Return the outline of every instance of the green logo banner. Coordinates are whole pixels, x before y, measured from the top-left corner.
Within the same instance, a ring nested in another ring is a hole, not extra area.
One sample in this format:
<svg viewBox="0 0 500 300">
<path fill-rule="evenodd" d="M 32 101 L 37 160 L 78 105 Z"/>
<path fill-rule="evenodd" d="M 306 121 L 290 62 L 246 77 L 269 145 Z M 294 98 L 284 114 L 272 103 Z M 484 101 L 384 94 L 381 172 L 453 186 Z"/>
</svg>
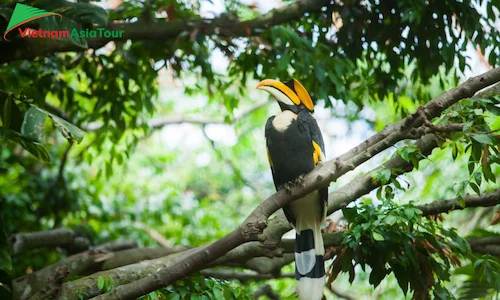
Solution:
<svg viewBox="0 0 500 300">
<path fill-rule="evenodd" d="M 8 41 L 6 36 L 9 32 L 18 27 L 33 20 L 48 16 L 59 16 L 62 21 L 62 16 L 57 13 L 47 11 L 33 7 L 21 4 L 17 4 L 14 10 L 3 37 Z"/>
</svg>

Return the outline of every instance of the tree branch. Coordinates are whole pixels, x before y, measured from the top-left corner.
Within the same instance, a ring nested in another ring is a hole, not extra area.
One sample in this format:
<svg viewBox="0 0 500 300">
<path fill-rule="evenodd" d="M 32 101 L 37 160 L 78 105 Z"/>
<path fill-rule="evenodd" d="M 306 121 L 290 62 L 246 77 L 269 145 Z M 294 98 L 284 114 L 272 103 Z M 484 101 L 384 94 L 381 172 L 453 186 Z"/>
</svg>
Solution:
<svg viewBox="0 0 500 300">
<path fill-rule="evenodd" d="M 36 293 L 43 294 L 44 292 L 40 291 L 47 283 L 47 278 L 52 278 L 62 269 L 67 271 L 67 276 L 87 275 L 100 270 L 109 270 L 143 261 L 155 259 L 179 252 L 186 251 L 187 247 L 181 246 L 177 246 L 165 248 L 135 248 L 123 250 L 111 253 L 111 249 L 120 249 L 126 247 L 135 246 L 135 243 L 115 242 L 117 243 L 107 243 L 88 251 L 71 256 L 52 265 L 46 267 L 33 273 L 22 276 L 13 280 L 13 293 L 15 299 L 27 299 Z M 82 280 L 82 286 L 91 285 L 95 285 L 97 281 L 92 282 Z"/>
<path fill-rule="evenodd" d="M 424 216 L 430 215 L 434 215 L 448 212 L 452 210 L 461 210 L 466 208 L 477 207 L 488 207 L 500 204 L 500 188 L 491 192 L 480 195 L 469 195 L 465 196 L 465 207 L 460 206 L 460 199 L 458 198 L 443 200 L 436 201 L 431 203 L 419 206 L 422 211 Z"/>
<path fill-rule="evenodd" d="M 16 234 L 10 237 L 9 241 L 11 248 L 11 254 L 15 256 L 19 255 L 29 250 L 39 248 L 50 247 L 63 246 L 67 246 L 71 244 L 75 239 L 75 233 L 71 230 L 63 228 L 53 230 L 25 233 Z"/>
<path fill-rule="evenodd" d="M 167 22 L 161 19 L 155 22 L 117 23 L 110 22 L 104 29 L 112 31 L 122 31 L 123 35 L 119 38 L 87 38 L 89 48 L 97 49 L 102 47 L 111 41 L 121 41 L 125 40 L 140 41 L 146 40 L 168 42 L 182 37 L 189 38 L 189 33 L 195 30 L 200 33 L 209 36 L 214 35 L 218 38 L 234 38 L 258 35 L 262 30 L 278 24 L 286 23 L 300 18 L 306 13 L 314 13 L 321 12 L 322 7 L 330 4 L 331 0 L 300 0 L 283 7 L 274 9 L 265 14 L 250 20 L 242 22 L 236 19 L 228 19 L 222 16 L 214 19 L 179 19 Z M 61 52 L 75 51 L 80 52 L 85 50 L 69 41 L 48 39 L 42 44 L 30 39 L 20 39 L 7 43 L 0 43 L 0 63 L 23 59 L 32 59 L 40 56 L 44 57 L 54 53 Z"/>
<path fill-rule="evenodd" d="M 471 238 L 467 239 L 467 241 L 470 245 L 472 251 L 483 254 L 488 254 L 500 257 L 500 236 L 491 236 L 493 237 L 477 238 Z"/>
<path fill-rule="evenodd" d="M 95 250 L 104 251 L 116 252 L 117 251 L 125 250 L 138 247 L 137 242 L 138 241 L 132 240 L 124 240 L 120 241 L 114 241 L 105 243 L 98 246 L 94 248 Z"/>
<path fill-rule="evenodd" d="M 305 176 L 301 186 L 295 186 L 287 190 L 280 190 L 260 204 L 237 229 L 215 242 L 193 253 L 170 267 L 166 267 L 153 274 L 152 276 L 144 277 L 132 283 L 120 286 L 106 294 L 96 297 L 96 299 L 133 299 L 170 284 L 196 271 L 200 270 L 209 263 L 224 255 L 232 249 L 248 241 L 265 241 L 265 236 L 260 235 L 267 225 L 267 219 L 271 214 L 292 201 L 302 197 L 321 187 L 327 186 L 331 182 L 365 162 L 375 155 L 386 149 L 401 140 L 408 138 L 420 138 L 426 130 L 418 131 L 424 122 L 440 115 L 445 109 L 461 100 L 472 96 L 478 91 L 500 81 L 500 66 L 479 76 L 471 78 L 457 87 L 439 96 L 420 108 L 414 113 L 401 121 L 389 126 L 352 150 L 331 161 L 327 161 Z M 376 141 L 375 145 L 366 142 L 370 140 Z M 390 133 L 386 128 L 391 128 Z M 365 149 L 361 153 L 360 149 Z"/>
</svg>

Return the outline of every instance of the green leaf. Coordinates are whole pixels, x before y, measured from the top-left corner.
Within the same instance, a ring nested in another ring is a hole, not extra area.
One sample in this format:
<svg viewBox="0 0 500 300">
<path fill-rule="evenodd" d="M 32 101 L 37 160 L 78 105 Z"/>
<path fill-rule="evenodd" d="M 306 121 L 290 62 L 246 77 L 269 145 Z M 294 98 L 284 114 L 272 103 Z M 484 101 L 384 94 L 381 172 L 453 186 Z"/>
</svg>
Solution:
<svg viewBox="0 0 500 300">
<path fill-rule="evenodd" d="M 45 139 L 44 127 L 46 116 L 46 114 L 40 111 L 36 107 L 31 107 L 25 114 L 21 129 L 21 134 L 25 137 L 37 142 L 43 142 Z"/>
<path fill-rule="evenodd" d="M 216 287 L 213 291 L 216 299 L 224 299 L 224 297 L 221 289 L 217 287 L 217 289 Z"/>
<path fill-rule="evenodd" d="M 104 282 L 104 290 L 106 291 L 110 291 L 112 288 L 112 278 L 107 278 Z"/>
<path fill-rule="evenodd" d="M 379 234 L 381 233 L 376 232 L 372 232 L 372 236 L 375 241 L 383 241 L 385 240 L 383 236 L 384 235 Z"/>
<path fill-rule="evenodd" d="M 478 162 L 481 158 L 482 151 L 483 149 L 480 143 L 476 142 L 472 142 L 472 155 L 473 161 Z M 472 175 L 472 172 L 471 173 Z"/>
<path fill-rule="evenodd" d="M 465 198 L 461 195 L 458 196 L 459 200 L 459 203 L 460 207 L 465 208 L 466 206 L 466 202 Z"/>
<path fill-rule="evenodd" d="M 477 184 L 472 182 L 470 182 L 470 185 L 473 190 L 479 195 L 480 195 L 480 190 Z"/>
<path fill-rule="evenodd" d="M 354 206 L 353 208 L 342 208 L 342 211 L 344 216 L 348 222 L 353 222 L 355 218 L 357 215 L 357 210 Z"/>
<path fill-rule="evenodd" d="M 46 162 L 50 162 L 50 156 L 42 145 L 36 142 L 34 142 L 24 137 L 19 133 L 11 130 L 0 127 L 0 137 L 10 140 L 22 146 L 26 150 L 33 155 L 39 159 Z"/>
<path fill-rule="evenodd" d="M 409 220 L 415 217 L 416 213 L 416 212 L 413 208 L 409 207 L 405 208 L 404 211 L 406 216 Z"/>
<path fill-rule="evenodd" d="M 478 142 L 482 144 L 492 145 L 494 144 L 493 141 L 490 136 L 489 136 L 485 134 L 472 134 L 471 137 L 472 138 Z"/>
<path fill-rule="evenodd" d="M 389 169 L 384 169 L 378 174 L 380 175 L 379 177 L 382 185 L 388 183 L 391 177 L 391 170 Z"/>
<path fill-rule="evenodd" d="M 85 135 L 85 132 L 80 129 L 76 126 L 65 120 L 51 113 L 37 107 L 32 107 L 44 113 L 50 117 L 53 121 L 56 126 L 56 127 L 63 135 L 68 141 L 73 142 L 80 143 Z"/>
<path fill-rule="evenodd" d="M 472 121 L 470 122 L 465 123 L 462 129 L 463 132 L 470 131 L 468 130 L 472 127 L 473 123 Z"/>
<path fill-rule="evenodd" d="M 391 226 L 395 224 L 400 218 L 392 215 L 388 215 L 390 216 L 387 216 L 384 220 L 385 223 Z"/>
<path fill-rule="evenodd" d="M 104 276 L 99 276 L 98 279 L 97 283 L 99 290 L 101 290 L 102 291 L 104 287 L 105 281 L 103 277 Z"/>
<path fill-rule="evenodd" d="M 483 174 L 486 180 L 495 183 L 496 181 L 496 177 L 494 173 L 492 172 L 490 164 L 487 164 L 482 167 Z"/>
<path fill-rule="evenodd" d="M 487 110 L 494 114 L 494 115 L 499 116 L 500 116 L 500 107 L 497 106 L 492 104 L 487 104 L 489 105 L 486 105 Z"/>
</svg>

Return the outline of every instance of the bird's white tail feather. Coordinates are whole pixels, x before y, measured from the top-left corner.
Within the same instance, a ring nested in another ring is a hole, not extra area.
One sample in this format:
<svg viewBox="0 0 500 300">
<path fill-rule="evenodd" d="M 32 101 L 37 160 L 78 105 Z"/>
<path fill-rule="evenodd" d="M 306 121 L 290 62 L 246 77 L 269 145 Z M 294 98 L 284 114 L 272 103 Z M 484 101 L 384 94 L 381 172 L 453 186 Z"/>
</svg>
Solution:
<svg viewBox="0 0 500 300">
<path fill-rule="evenodd" d="M 318 199 L 314 192 L 307 196 L 292 203 L 293 208 L 296 219 L 295 229 L 297 233 L 296 237 L 295 252 L 297 288 L 300 299 L 305 300 L 319 300 L 323 297 L 324 280 L 324 247 L 321 232 L 321 228 L 323 217 L 318 210 L 317 199 Z"/>
<path fill-rule="evenodd" d="M 315 278 L 303 277 L 298 281 L 297 290 L 300 299 L 305 300 L 321 300 L 323 295 L 323 290 L 325 282 L 325 277 Z"/>
</svg>

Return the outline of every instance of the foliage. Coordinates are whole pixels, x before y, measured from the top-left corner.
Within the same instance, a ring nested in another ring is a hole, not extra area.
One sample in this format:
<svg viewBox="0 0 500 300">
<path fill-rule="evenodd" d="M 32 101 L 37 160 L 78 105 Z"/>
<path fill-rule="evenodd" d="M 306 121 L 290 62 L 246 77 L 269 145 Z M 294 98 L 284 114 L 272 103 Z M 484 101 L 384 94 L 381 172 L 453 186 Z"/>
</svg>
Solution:
<svg viewBox="0 0 500 300">
<path fill-rule="evenodd" d="M 448 299 L 452 295 L 442 284 L 450 278 L 452 266 L 460 265 L 460 258 L 468 257 L 470 249 L 466 241 L 457 234 L 455 230 L 445 228 L 441 225 L 431 220 L 421 217 L 422 212 L 412 204 L 398 205 L 390 201 L 386 201 L 376 206 L 365 204 L 343 209 L 344 216 L 351 226 L 346 230 L 342 244 L 346 245 L 337 251 L 337 255 L 333 260 L 329 274 L 329 282 L 333 281 L 340 272 L 349 272 L 351 283 L 355 276 L 354 267 L 359 264 L 364 271 L 368 265 L 371 269 L 369 282 L 376 287 L 392 271 L 405 295 L 410 290 L 416 299 L 425 299 L 431 292 L 437 299 Z"/>
<path fill-rule="evenodd" d="M 45 136 L 44 129 L 46 116 L 49 116 L 53 121 L 56 127 L 68 141 L 80 143 L 83 138 L 84 134 L 78 127 L 55 115 L 37 107 L 31 104 L 32 99 L 20 98 L 16 98 L 11 94 L 4 92 L 0 92 L 4 97 L 0 99 L 0 110 L 2 125 L 0 128 L 0 132 L 2 140 L 12 141 L 20 145 L 29 152 L 39 159 L 47 162 L 51 161 L 49 155 L 41 143 L 44 143 Z M 22 118 L 19 106 L 30 107 Z"/>
<path fill-rule="evenodd" d="M 458 269 L 453 272 L 457 275 L 465 275 L 468 277 L 460 287 L 459 292 L 459 299 L 472 299 L 485 298 L 493 299 L 500 289 L 500 263 L 498 259 L 489 255 L 485 255 L 476 259 L 471 263 Z"/>
<path fill-rule="evenodd" d="M 142 300 L 149 300 L 164 299 L 171 300 L 192 299 L 201 300 L 234 299 L 252 299 L 252 298 L 248 291 L 243 287 L 232 284 L 230 282 L 205 278 L 195 274 L 187 279 L 178 281 L 175 285 L 170 286 L 162 290 L 152 292 L 140 298 Z"/>
</svg>

